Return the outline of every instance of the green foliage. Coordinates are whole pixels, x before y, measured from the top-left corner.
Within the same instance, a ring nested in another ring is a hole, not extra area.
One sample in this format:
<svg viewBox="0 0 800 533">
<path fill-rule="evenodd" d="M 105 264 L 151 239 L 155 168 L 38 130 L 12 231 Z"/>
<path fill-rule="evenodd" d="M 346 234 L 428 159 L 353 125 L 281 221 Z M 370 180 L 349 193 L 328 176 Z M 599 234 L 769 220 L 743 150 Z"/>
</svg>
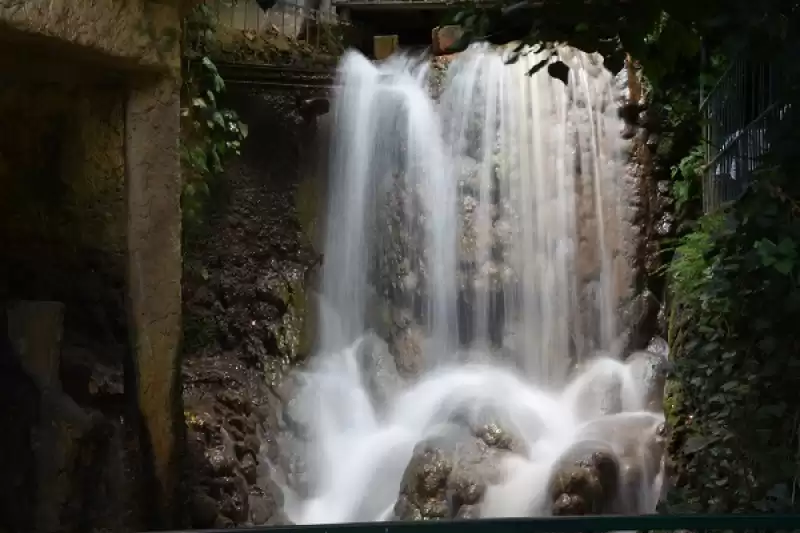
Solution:
<svg viewBox="0 0 800 533">
<path fill-rule="evenodd" d="M 795 497 L 800 473 L 800 387 L 796 386 L 800 362 L 800 345 L 795 331 L 800 312 L 800 205 L 796 202 L 800 196 L 798 144 L 797 91 L 798 67 L 782 69 L 781 82 L 790 97 L 781 103 L 792 104 L 780 123 L 773 122 L 767 133 L 769 149 L 745 194 L 722 212 L 703 218 L 695 231 L 684 237 L 669 270 L 675 322 L 669 342 L 676 359 L 667 405 L 674 430 L 669 452 L 678 467 L 677 486 L 670 496 L 670 511 L 741 512 L 796 512 L 800 506 Z M 695 153 L 684 159 L 682 174 L 696 172 L 701 162 Z"/>
<path fill-rule="evenodd" d="M 653 0 L 645 2 L 618 0 L 549 0 L 544 3 L 514 0 L 499 0 L 490 4 L 459 3 L 448 16 L 448 22 L 460 25 L 465 30 L 462 39 L 451 48 L 456 52 L 475 40 L 484 40 L 496 44 L 516 42 L 531 45 L 546 43 L 564 43 L 590 53 L 600 53 L 610 71 L 618 72 L 622 67 L 627 54 L 640 63 L 653 86 L 657 88 L 670 86 L 664 78 L 684 68 L 684 63 L 699 63 L 702 42 L 709 49 L 730 51 L 753 45 L 783 39 L 789 30 L 789 21 L 797 6 L 788 6 L 783 0 L 766 0 L 756 3 L 749 0 Z"/>
<path fill-rule="evenodd" d="M 673 352 L 677 354 L 672 381 L 678 385 L 685 415 L 676 421 L 674 454 L 680 465 L 677 490 L 671 495 L 671 510 L 691 512 L 786 511 L 799 509 L 791 496 L 797 488 L 800 460 L 798 433 L 800 421 L 800 389 L 796 383 L 800 364 L 800 344 L 796 336 L 796 317 L 800 315 L 800 260 L 796 244 L 800 239 L 800 222 L 796 208 L 789 200 L 781 200 L 776 180 L 763 178 L 731 211 L 704 218 L 698 230 L 685 236 L 669 269 L 674 308 L 680 319 L 680 338 L 673 340 Z"/>
<path fill-rule="evenodd" d="M 706 151 L 703 145 L 697 146 L 674 167 L 672 169 L 672 196 L 675 202 L 675 211 L 680 213 L 686 208 L 687 204 L 697 197 L 697 193 L 702 179 L 702 175 L 704 168 Z"/>
<path fill-rule="evenodd" d="M 184 185 L 182 195 L 182 206 L 185 224 L 189 230 L 199 222 L 214 184 L 214 179 L 222 173 L 224 163 L 234 156 L 240 154 L 241 145 L 247 134 L 247 127 L 233 110 L 224 107 L 221 101 L 225 91 L 225 84 L 212 60 L 205 54 L 204 43 L 213 32 L 214 22 L 206 4 L 200 4 L 193 10 L 184 23 L 189 48 L 185 52 L 185 65 L 183 74 L 182 111 L 183 128 L 181 152 L 184 165 Z"/>
</svg>

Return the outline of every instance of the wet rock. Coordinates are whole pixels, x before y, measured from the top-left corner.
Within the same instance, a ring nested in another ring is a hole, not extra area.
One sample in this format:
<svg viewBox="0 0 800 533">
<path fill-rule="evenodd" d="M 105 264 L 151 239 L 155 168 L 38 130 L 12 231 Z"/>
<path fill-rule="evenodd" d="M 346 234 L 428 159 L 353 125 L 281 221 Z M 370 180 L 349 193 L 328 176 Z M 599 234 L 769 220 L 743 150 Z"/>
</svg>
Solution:
<svg viewBox="0 0 800 533">
<path fill-rule="evenodd" d="M 653 337 L 647 347 L 646 351 L 660 356 L 666 359 L 670 358 L 669 357 L 669 348 L 668 344 L 666 340 L 660 337 Z M 662 310 L 660 314 L 664 311 Z"/>
<path fill-rule="evenodd" d="M 277 512 L 267 521 L 266 525 L 271 526 L 291 526 L 296 525 L 291 521 L 281 512 Z"/>
<path fill-rule="evenodd" d="M 602 514 L 610 511 L 615 500 L 619 484 L 619 463 L 611 448 L 601 442 L 586 441 L 578 444 L 565 452 L 559 460 L 549 483 L 548 492 L 552 503 L 551 510 L 554 515 L 569 515 Z"/>
<path fill-rule="evenodd" d="M 211 473 L 216 476 L 228 476 L 232 475 L 235 467 L 235 461 L 221 448 L 215 448 L 207 451 L 206 453 L 207 459 L 211 469 Z"/>
<path fill-rule="evenodd" d="M 466 435 L 461 438 L 433 439 L 417 446 L 403 476 L 399 495 L 395 508 L 395 516 L 400 520 L 452 519 L 461 516 L 474 516 L 484 496 L 488 484 L 499 481 L 498 455 L 482 442 Z"/>
<path fill-rule="evenodd" d="M 411 326 L 400 331 L 396 336 L 391 345 L 395 358 L 397 369 L 404 376 L 416 376 L 424 366 L 423 353 L 424 335 L 421 330 L 414 326 Z"/>
<path fill-rule="evenodd" d="M 198 491 L 191 496 L 190 503 L 190 516 L 192 527 L 199 529 L 205 529 L 214 527 L 219 510 L 217 501 L 206 494 Z"/>
<path fill-rule="evenodd" d="M 407 467 L 402 479 L 400 493 L 394 511 L 398 520 L 413 521 L 431 519 L 444 519 L 451 516 L 451 511 L 446 499 L 446 488 L 447 480 L 453 468 L 452 458 L 439 449 L 422 444 L 415 449 L 413 456 Z"/>
<path fill-rule="evenodd" d="M 478 437 L 489 446 L 507 450 L 513 450 L 515 442 L 513 436 L 501 428 L 495 423 L 489 423 L 478 429 L 477 434 Z"/>
<path fill-rule="evenodd" d="M 269 523 L 278 518 L 285 518 L 282 513 L 283 499 L 279 488 L 270 481 L 268 481 L 261 486 L 250 486 L 249 503 L 250 523 L 253 525 L 261 525 Z"/>
<path fill-rule="evenodd" d="M 387 400 L 399 392 L 403 385 L 403 381 L 398 372 L 395 360 L 392 356 L 386 342 L 374 335 L 370 335 L 362 339 L 358 348 L 360 357 L 363 367 L 368 389 L 378 405 L 384 405 Z"/>
<path fill-rule="evenodd" d="M 269 519 L 271 518 L 273 511 L 265 500 L 259 495 L 255 496 L 251 494 L 249 503 L 250 511 L 250 521 L 254 526 L 266 524 Z"/>
<path fill-rule="evenodd" d="M 623 409 L 623 379 L 622 370 L 617 362 L 609 359 L 598 359 L 583 365 L 579 365 L 577 369 L 579 373 L 567 391 L 573 404 L 580 420 L 590 420 L 603 416 L 620 413 Z"/>
<path fill-rule="evenodd" d="M 666 438 L 666 431 L 663 419 L 660 415 L 645 413 L 624 413 L 595 420 L 584 426 L 582 433 L 585 438 L 608 443 L 617 451 L 617 456 L 620 466 L 620 474 L 619 489 L 620 497 L 617 507 L 628 505 L 628 511 L 649 512 L 653 510 L 639 507 L 643 502 L 638 499 L 643 492 L 642 488 L 653 487 L 657 476 L 662 468 Z"/>
<path fill-rule="evenodd" d="M 626 363 L 630 370 L 636 385 L 644 399 L 646 409 L 655 412 L 663 412 L 663 403 L 664 391 L 669 362 L 665 354 L 663 355 L 648 351 L 637 351 L 628 356 Z"/>
<path fill-rule="evenodd" d="M 457 514 L 455 518 L 460 519 L 476 519 L 480 518 L 479 506 L 473 505 L 464 505 L 459 509 Z"/>
<path fill-rule="evenodd" d="M 523 440 L 516 434 L 505 426 L 503 413 L 492 407 L 484 407 L 477 410 L 469 408 L 462 411 L 456 411 L 450 419 L 450 423 L 469 431 L 471 435 L 478 438 L 483 444 L 492 449 L 507 451 L 518 451 L 524 448 Z M 480 363 L 487 364 L 491 362 L 484 351 L 459 353 L 459 361 L 466 363 Z"/>
<path fill-rule="evenodd" d="M 257 480 L 257 463 L 255 457 L 250 453 L 246 453 L 241 461 L 240 468 L 243 475 L 245 479 L 250 485 L 254 485 Z"/>
</svg>

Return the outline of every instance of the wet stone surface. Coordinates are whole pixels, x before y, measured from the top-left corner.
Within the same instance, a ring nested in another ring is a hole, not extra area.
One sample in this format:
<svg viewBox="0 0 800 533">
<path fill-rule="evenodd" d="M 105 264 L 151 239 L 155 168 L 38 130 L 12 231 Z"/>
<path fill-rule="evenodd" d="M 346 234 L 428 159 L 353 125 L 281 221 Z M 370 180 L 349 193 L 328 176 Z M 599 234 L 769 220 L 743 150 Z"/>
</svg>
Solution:
<svg viewBox="0 0 800 533">
<path fill-rule="evenodd" d="M 278 469 L 277 478 L 285 479 L 289 474 L 283 467 L 291 462 L 282 458 L 278 443 L 287 428 L 282 417 L 284 399 L 280 394 L 282 375 L 305 359 L 307 348 L 303 341 L 304 298 L 303 291 L 306 274 L 319 260 L 299 220 L 296 203 L 301 151 L 306 125 L 296 113 L 293 97 L 252 97 L 245 104 L 251 133 L 241 158 L 230 163 L 224 175 L 227 199 L 215 211 L 206 231 L 189 245 L 184 284 L 185 319 L 184 404 L 187 425 L 189 502 L 192 528 L 205 528 L 286 523 L 281 492 L 271 480 L 267 460 Z"/>
</svg>

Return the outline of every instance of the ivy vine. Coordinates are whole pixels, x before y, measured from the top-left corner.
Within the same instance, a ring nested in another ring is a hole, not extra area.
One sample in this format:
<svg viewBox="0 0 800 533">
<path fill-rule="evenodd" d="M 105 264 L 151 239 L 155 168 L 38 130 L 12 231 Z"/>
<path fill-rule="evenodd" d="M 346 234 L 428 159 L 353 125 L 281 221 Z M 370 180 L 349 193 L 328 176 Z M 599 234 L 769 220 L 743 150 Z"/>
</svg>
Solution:
<svg viewBox="0 0 800 533">
<path fill-rule="evenodd" d="M 181 152 L 183 163 L 184 185 L 182 193 L 182 206 L 185 224 L 189 231 L 201 221 L 216 178 L 223 172 L 225 163 L 232 157 L 240 154 L 241 145 L 248 133 L 247 126 L 239 118 L 235 111 L 224 106 L 222 102 L 226 88 L 215 64 L 207 54 L 206 43 L 213 35 L 216 24 L 212 12 L 202 3 L 193 8 L 184 21 L 185 40 L 182 103 L 182 126 Z"/>
<path fill-rule="evenodd" d="M 719 211 L 702 216 L 694 230 L 684 236 L 669 268 L 672 314 L 670 344 L 676 360 L 666 405 L 674 428 L 669 451 L 674 463 L 676 484 L 667 503 L 668 510 L 682 512 L 796 512 L 800 507 L 797 492 L 800 487 L 800 392 L 796 377 L 800 368 L 800 343 L 797 339 L 795 317 L 800 315 L 800 205 L 800 185 L 794 177 L 800 170 L 799 145 L 796 95 L 800 71 L 778 53 L 772 56 L 781 73 L 779 84 L 786 98 L 776 103 L 785 110 L 781 122 L 772 121 L 764 133 L 767 148 L 743 196 Z M 681 161 L 680 174 L 699 176 L 706 171 L 700 145 Z M 791 51 L 791 39 L 784 44 Z"/>
</svg>

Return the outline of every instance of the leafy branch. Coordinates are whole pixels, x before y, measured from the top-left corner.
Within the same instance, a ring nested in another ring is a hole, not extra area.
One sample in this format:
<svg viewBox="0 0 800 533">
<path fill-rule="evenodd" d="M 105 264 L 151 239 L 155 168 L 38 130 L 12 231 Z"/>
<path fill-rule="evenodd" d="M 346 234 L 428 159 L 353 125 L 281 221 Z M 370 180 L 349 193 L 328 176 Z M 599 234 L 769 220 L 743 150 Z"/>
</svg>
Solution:
<svg viewBox="0 0 800 533">
<path fill-rule="evenodd" d="M 184 165 L 184 184 L 182 196 L 182 205 L 185 221 L 190 227 L 200 221 L 215 178 L 223 172 L 225 163 L 232 157 L 240 154 L 241 145 L 248 133 L 247 127 L 233 110 L 225 107 L 221 103 L 226 87 L 213 61 L 206 55 L 205 43 L 213 34 L 215 23 L 212 13 L 205 4 L 198 4 L 189 14 L 183 23 L 188 47 L 185 53 L 182 99 L 182 137 L 181 154 Z"/>
</svg>

